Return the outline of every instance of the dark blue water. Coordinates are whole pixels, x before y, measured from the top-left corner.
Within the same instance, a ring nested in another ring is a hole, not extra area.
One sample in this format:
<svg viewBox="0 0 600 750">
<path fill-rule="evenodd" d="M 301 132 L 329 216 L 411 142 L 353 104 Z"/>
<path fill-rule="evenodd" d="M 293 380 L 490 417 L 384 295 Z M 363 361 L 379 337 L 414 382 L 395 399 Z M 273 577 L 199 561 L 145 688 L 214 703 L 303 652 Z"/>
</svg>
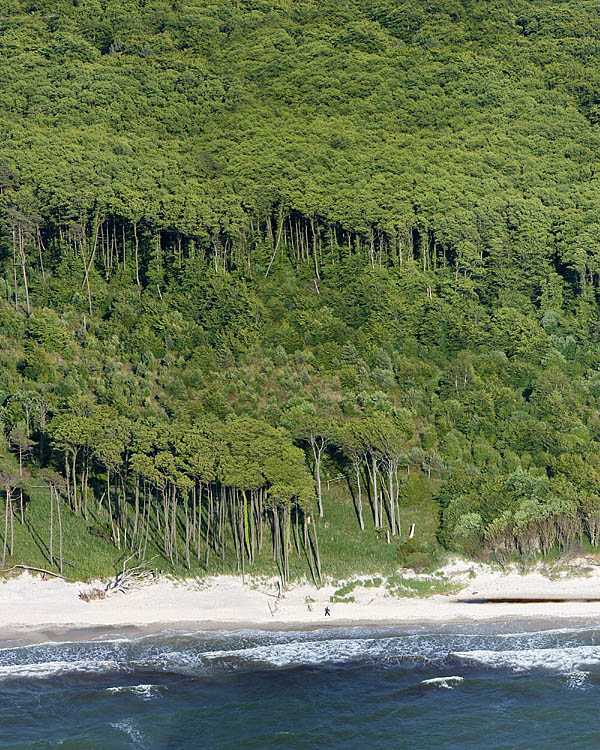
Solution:
<svg viewBox="0 0 600 750">
<path fill-rule="evenodd" d="M 304 632 L 185 633 L 173 631 L 141 637 L 105 636 L 91 640 L 26 645 L 16 640 L 0 644 L 0 748 L 124 749 L 129 748 L 361 748 L 478 748 L 600 748 L 600 632 L 592 624 L 541 629 L 532 623 L 504 625 L 408 630 L 354 628 Z"/>
</svg>

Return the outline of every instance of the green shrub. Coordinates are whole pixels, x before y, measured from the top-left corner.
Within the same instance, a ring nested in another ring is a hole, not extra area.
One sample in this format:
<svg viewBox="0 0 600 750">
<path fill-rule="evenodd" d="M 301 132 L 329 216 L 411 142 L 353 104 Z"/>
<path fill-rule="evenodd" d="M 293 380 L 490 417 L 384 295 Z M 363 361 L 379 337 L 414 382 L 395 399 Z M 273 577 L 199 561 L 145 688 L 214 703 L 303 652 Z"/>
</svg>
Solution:
<svg viewBox="0 0 600 750">
<path fill-rule="evenodd" d="M 409 568 L 416 570 L 423 570 L 430 566 L 433 561 L 432 553 L 420 542 L 413 538 L 402 543 L 399 548 L 398 555 L 399 562 L 402 567 Z"/>
</svg>

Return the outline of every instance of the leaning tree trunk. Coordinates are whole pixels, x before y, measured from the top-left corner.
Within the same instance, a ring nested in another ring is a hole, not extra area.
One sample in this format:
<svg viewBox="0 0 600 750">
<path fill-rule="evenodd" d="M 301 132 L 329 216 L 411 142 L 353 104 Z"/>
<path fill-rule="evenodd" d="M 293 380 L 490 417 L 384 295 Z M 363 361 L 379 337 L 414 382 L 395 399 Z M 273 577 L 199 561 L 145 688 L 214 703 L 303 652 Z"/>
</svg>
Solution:
<svg viewBox="0 0 600 750">
<path fill-rule="evenodd" d="M 23 228 L 21 224 L 19 224 L 19 252 L 26 299 L 26 306 L 27 316 L 30 316 L 31 312 L 30 303 L 29 290 L 26 267 L 25 243 L 24 239 Z"/>
<path fill-rule="evenodd" d="M 185 542 L 185 546 L 186 564 L 188 569 L 191 569 L 190 554 L 190 532 L 189 511 L 188 507 L 189 503 L 189 494 L 188 492 L 184 498 L 185 524 L 185 533 L 186 537 Z"/>
<path fill-rule="evenodd" d="M 311 552 L 311 543 L 308 530 L 308 517 L 304 513 L 303 520 L 303 544 L 307 560 L 313 581 L 317 587 L 319 585 L 318 582 L 317 574 L 315 570 L 313 556 Z"/>
<path fill-rule="evenodd" d="M 212 485 L 209 484 L 208 489 L 208 505 L 206 527 L 206 545 L 205 564 L 207 565 L 209 561 L 211 529 L 211 524 L 213 517 L 213 500 Z M 200 548 L 200 534 L 198 540 L 198 553 Z"/>
<path fill-rule="evenodd" d="M 379 513 L 379 503 L 377 481 L 377 470 L 376 459 L 373 454 L 371 457 L 371 481 L 373 489 L 374 517 L 375 527 L 378 528 L 381 526 L 382 520 Z"/>
<path fill-rule="evenodd" d="M 247 554 L 250 561 L 251 561 L 251 549 L 249 531 L 248 505 L 246 491 L 242 489 L 243 503 L 243 533 L 246 549 Z"/>
<path fill-rule="evenodd" d="M 56 500 L 57 514 L 59 530 L 59 568 L 61 575 L 63 572 L 63 538 L 62 521 L 60 507 L 60 496 L 57 492 L 56 496 Z"/>
<path fill-rule="evenodd" d="M 362 508 L 362 492 L 360 478 L 360 473 L 359 464 L 355 462 L 355 469 L 357 484 L 358 511 L 360 528 L 364 531 L 364 524 Z"/>
<path fill-rule="evenodd" d="M 10 552 L 11 558 L 14 554 L 14 510 L 12 500 L 9 504 L 10 518 Z"/>
<path fill-rule="evenodd" d="M 316 525 L 313 520 L 312 526 L 313 528 L 314 541 L 315 551 L 315 560 L 318 577 L 319 582 L 319 586 L 322 586 L 322 578 L 320 556 L 319 552 L 318 539 Z"/>
<path fill-rule="evenodd" d="M 54 490 L 52 484 L 50 487 L 50 512 L 49 535 L 49 550 L 50 564 L 53 565 L 54 563 L 53 546 L 53 532 L 54 502 Z"/>
<path fill-rule="evenodd" d="M 8 525 L 9 521 L 8 518 L 9 514 L 10 496 L 10 489 L 8 485 L 5 488 L 6 497 L 5 495 L 5 513 L 4 536 L 3 543 L 2 564 L 4 565 L 6 558 L 7 545 L 8 535 Z"/>
<path fill-rule="evenodd" d="M 395 509 L 394 496 L 393 479 L 393 475 L 391 465 L 388 465 L 388 486 L 390 509 L 390 514 L 392 531 L 392 535 L 395 536 L 396 532 L 396 520 Z"/>
<path fill-rule="evenodd" d="M 21 525 L 25 524 L 24 523 L 24 510 L 23 487 L 22 483 L 23 479 L 23 446 L 19 443 L 19 475 L 20 479 L 19 492 L 20 517 Z"/>
<path fill-rule="evenodd" d="M 323 516 L 322 493 L 322 487 L 320 470 L 320 466 L 321 456 L 319 451 L 315 449 L 314 451 L 315 463 L 315 468 L 317 484 L 317 497 L 318 501 L 319 517 L 322 518 Z"/>
</svg>

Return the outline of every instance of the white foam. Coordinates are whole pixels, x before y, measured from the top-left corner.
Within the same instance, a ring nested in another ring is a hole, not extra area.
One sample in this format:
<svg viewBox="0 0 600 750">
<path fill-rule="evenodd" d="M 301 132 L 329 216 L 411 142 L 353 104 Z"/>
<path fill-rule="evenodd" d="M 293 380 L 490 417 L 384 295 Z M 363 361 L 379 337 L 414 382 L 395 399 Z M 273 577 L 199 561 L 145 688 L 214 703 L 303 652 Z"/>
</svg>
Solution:
<svg viewBox="0 0 600 750">
<path fill-rule="evenodd" d="M 452 656 L 477 662 L 488 666 L 510 668 L 516 671 L 525 671 L 537 668 L 548 669 L 564 674 L 576 671 L 583 666 L 592 666 L 600 664 L 600 646 L 577 646 L 575 647 L 545 648 L 501 651 L 479 650 L 454 652 Z"/>
<path fill-rule="evenodd" d="M 148 670 L 152 670 L 189 675 L 204 671 L 202 660 L 203 654 L 190 651 L 150 651 L 135 658 L 132 658 L 129 662 L 134 669 Z"/>
<path fill-rule="evenodd" d="M 43 678 L 77 672 L 90 673 L 99 673 L 113 671 L 119 671 L 123 668 L 115 661 L 80 660 L 78 661 L 58 661 L 8 665 L 6 666 L 0 666 L 0 679 L 23 678 Z"/>
<path fill-rule="evenodd" d="M 69 640 L 63 641 L 45 641 L 37 643 L 28 643 L 5 647 L 0 647 L 0 652 L 7 652 L 23 650 L 34 650 L 48 648 L 50 649 L 62 646 L 73 648 L 78 646 L 84 649 L 88 644 L 92 644 L 93 646 L 134 643 L 136 640 L 122 636 L 118 636 L 110 639 L 103 636 L 96 637 L 78 641 Z"/>
<path fill-rule="evenodd" d="M 111 726 L 127 735 L 133 742 L 136 746 L 144 746 L 144 739 L 143 735 L 133 720 L 129 719 L 126 719 L 118 722 L 111 722 Z"/>
<path fill-rule="evenodd" d="M 237 650 L 207 652 L 201 655 L 203 660 L 236 663 L 243 661 L 264 663 L 270 666 L 279 667 L 347 662 L 358 658 L 388 656 L 400 656 L 390 646 L 387 639 L 369 640 L 355 640 L 338 639 L 332 640 L 294 642 L 259 646 Z"/>
<path fill-rule="evenodd" d="M 541 630 L 507 632 L 505 633 L 501 632 L 494 634 L 494 637 L 502 638 L 531 637 L 536 637 L 554 635 L 561 635 L 565 634 L 572 635 L 588 632 L 597 629 L 588 624 L 587 624 L 579 627 L 574 626 L 555 628 L 549 628 Z M 477 634 L 473 634 L 477 638 Z"/>
<path fill-rule="evenodd" d="M 454 686 L 464 681 L 464 677 L 454 675 L 453 676 L 449 676 L 432 678 L 422 681 L 421 684 L 426 685 L 432 685 L 443 688 L 448 689 L 454 689 Z"/>
<path fill-rule="evenodd" d="M 101 641 L 68 643 L 50 642 L 33 646 L 37 651 L 34 656 L 30 650 L 8 649 L 0 655 L 0 661 L 26 661 L 30 663 L 0 665 L 0 679 L 37 678 L 76 673 L 130 673 L 136 670 L 167 672 L 193 676 L 217 669 L 279 668 L 360 662 L 394 665 L 403 662 L 437 665 L 437 672 L 459 670 L 460 666 L 449 666 L 448 657 L 518 671 L 540 668 L 550 669 L 564 675 L 574 673 L 573 681 L 581 679 L 578 675 L 592 665 L 600 665 L 600 645 L 576 645 L 597 637 L 593 629 L 590 636 L 580 635 L 578 629 L 560 629 L 513 634 L 441 633 L 415 633 L 382 637 L 376 630 L 377 637 L 356 637 L 357 629 L 340 632 L 323 631 L 300 633 L 239 633 L 199 640 L 178 634 L 167 641 L 149 642 L 144 638 L 124 644 L 120 638 Z M 422 684 L 445 687 L 458 684 L 458 675 L 427 680 Z M 137 691 L 134 686 L 109 688 L 111 692 Z M 559 646 L 563 635 L 571 635 L 564 647 Z M 142 685 L 138 694 L 143 697 L 148 686 Z M 503 650 L 504 645 L 513 646 L 510 650 Z M 507 643 L 507 637 L 516 640 Z"/>
<path fill-rule="evenodd" d="M 587 687 L 587 683 L 589 675 L 589 672 L 584 671 L 580 670 L 575 670 L 570 672 L 565 675 L 568 687 L 572 689 L 583 689 Z"/>
<path fill-rule="evenodd" d="M 107 688 L 107 692 L 116 694 L 123 693 L 131 693 L 145 700 L 149 700 L 159 694 L 159 686 L 151 684 L 139 684 L 141 685 L 119 686 L 111 687 Z"/>
</svg>

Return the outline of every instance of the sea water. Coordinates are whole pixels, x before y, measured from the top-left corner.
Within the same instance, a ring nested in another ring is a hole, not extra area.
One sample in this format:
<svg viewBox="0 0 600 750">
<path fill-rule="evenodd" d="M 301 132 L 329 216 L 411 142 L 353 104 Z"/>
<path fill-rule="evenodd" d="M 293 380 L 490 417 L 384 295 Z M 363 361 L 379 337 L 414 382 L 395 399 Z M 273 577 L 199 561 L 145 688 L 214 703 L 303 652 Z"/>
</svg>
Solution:
<svg viewBox="0 0 600 750">
<path fill-rule="evenodd" d="M 593 624 L 511 622 L 482 625 L 404 628 L 335 628 L 306 632 L 193 632 L 169 630 L 153 635 L 107 634 L 81 640 L 54 640 L 30 645 L 17 639 L 0 641 L 0 748 L 62 748 L 66 749 L 185 748 L 418 748 L 528 748 L 599 748 L 600 740 L 600 628 Z"/>
</svg>

